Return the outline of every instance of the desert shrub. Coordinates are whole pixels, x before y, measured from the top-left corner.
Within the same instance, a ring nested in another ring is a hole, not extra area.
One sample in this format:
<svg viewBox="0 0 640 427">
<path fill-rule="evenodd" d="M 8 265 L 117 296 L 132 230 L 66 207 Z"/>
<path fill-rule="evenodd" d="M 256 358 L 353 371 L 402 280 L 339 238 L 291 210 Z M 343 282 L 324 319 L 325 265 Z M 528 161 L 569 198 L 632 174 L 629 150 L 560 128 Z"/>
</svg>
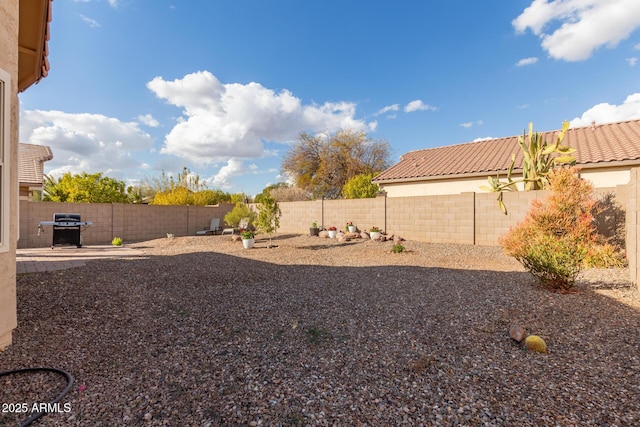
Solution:
<svg viewBox="0 0 640 427">
<path fill-rule="evenodd" d="M 578 274 L 584 266 L 599 259 L 613 260 L 621 257 L 611 245 L 607 246 L 606 239 L 597 233 L 593 214 L 597 201 L 590 183 L 579 177 L 575 168 L 564 168 L 553 171 L 549 176 L 551 190 L 545 200 L 534 200 L 526 218 L 498 241 L 505 251 L 518 260 L 532 274 L 539 279 L 544 285 L 557 290 L 567 290 L 572 287 Z"/>
<path fill-rule="evenodd" d="M 249 220 L 249 225 L 253 223 L 255 219 L 255 212 L 246 204 L 242 202 L 237 202 L 232 210 L 227 213 L 224 217 L 224 223 L 232 227 L 238 227 L 240 223 L 243 219 L 248 218 Z"/>
<path fill-rule="evenodd" d="M 404 252 L 405 248 L 402 244 L 398 243 L 392 247 L 392 252 L 395 253 L 400 253 Z"/>
<path fill-rule="evenodd" d="M 119 237 L 114 237 L 112 241 L 112 245 L 115 246 L 122 246 L 123 242 L 121 238 Z"/>
<path fill-rule="evenodd" d="M 626 266 L 627 263 L 625 258 L 618 247 L 606 242 L 594 245 L 592 245 L 589 249 L 585 257 L 584 262 L 585 267 L 590 268 L 618 268 Z"/>
</svg>

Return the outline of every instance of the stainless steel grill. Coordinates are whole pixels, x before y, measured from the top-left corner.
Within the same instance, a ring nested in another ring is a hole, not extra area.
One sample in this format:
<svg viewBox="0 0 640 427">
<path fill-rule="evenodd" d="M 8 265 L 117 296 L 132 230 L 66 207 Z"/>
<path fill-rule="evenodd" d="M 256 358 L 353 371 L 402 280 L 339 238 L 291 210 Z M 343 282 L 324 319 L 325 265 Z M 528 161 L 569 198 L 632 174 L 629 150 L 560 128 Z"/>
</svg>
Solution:
<svg viewBox="0 0 640 427">
<path fill-rule="evenodd" d="M 81 230 L 85 227 L 92 225 L 92 222 L 86 221 L 81 221 L 81 214 L 54 213 L 53 217 L 53 221 L 41 221 L 39 224 L 39 232 L 43 230 L 43 226 L 53 226 L 52 241 L 52 249 L 56 246 L 75 246 L 78 248 L 82 247 L 82 243 Z"/>
</svg>

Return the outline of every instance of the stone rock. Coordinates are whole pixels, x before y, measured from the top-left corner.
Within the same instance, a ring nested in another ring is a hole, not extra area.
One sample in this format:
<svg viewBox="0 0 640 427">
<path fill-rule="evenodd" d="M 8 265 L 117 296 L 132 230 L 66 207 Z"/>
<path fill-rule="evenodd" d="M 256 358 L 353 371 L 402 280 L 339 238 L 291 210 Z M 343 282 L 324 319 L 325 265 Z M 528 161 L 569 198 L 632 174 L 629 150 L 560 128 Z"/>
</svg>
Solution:
<svg viewBox="0 0 640 427">
<path fill-rule="evenodd" d="M 241 236 L 239 235 L 234 234 L 231 236 L 231 240 L 235 242 L 241 240 Z"/>
<path fill-rule="evenodd" d="M 342 232 L 338 232 L 336 236 L 337 241 L 340 242 L 350 241 L 351 239 L 349 235 Z"/>
<path fill-rule="evenodd" d="M 513 339 L 518 342 L 522 342 L 526 335 L 526 330 L 521 327 L 517 325 L 512 325 L 509 330 L 509 336 Z"/>
<path fill-rule="evenodd" d="M 319 237 L 322 238 L 328 238 L 329 234 L 327 230 L 323 230 L 319 232 Z"/>
<path fill-rule="evenodd" d="M 405 241 L 405 239 L 398 235 L 394 235 L 393 237 L 393 241 L 396 243 L 398 243 L 404 241 Z"/>
<path fill-rule="evenodd" d="M 361 238 L 366 239 L 370 239 L 370 235 L 367 232 L 363 231 L 360 234 Z"/>
</svg>

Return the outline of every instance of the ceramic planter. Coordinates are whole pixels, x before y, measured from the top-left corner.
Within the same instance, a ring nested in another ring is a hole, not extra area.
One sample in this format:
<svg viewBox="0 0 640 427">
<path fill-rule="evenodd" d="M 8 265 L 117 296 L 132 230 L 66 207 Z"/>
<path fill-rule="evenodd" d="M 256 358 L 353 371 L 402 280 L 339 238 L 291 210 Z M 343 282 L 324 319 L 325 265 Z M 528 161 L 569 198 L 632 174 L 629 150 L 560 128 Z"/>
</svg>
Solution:
<svg viewBox="0 0 640 427">
<path fill-rule="evenodd" d="M 348 230 L 350 233 L 354 233 L 356 229 L 356 227 L 351 225 L 348 226 Z"/>
<path fill-rule="evenodd" d="M 380 238 L 381 233 L 379 232 L 369 232 L 371 240 L 376 240 Z"/>
<path fill-rule="evenodd" d="M 312 228 L 314 227 L 310 228 L 310 236 L 318 236 L 319 234 L 319 228 Z"/>
<path fill-rule="evenodd" d="M 251 238 L 253 239 L 242 239 L 243 246 L 245 249 L 249 249 L 253 247 L 255 243 L 255 239 Z"/>
<path fill-rule="evenodd" d="M 328 234 L 329 238 L 335 238 L 337 234 L 337 230 L 328 230 Z"/>
</svg>

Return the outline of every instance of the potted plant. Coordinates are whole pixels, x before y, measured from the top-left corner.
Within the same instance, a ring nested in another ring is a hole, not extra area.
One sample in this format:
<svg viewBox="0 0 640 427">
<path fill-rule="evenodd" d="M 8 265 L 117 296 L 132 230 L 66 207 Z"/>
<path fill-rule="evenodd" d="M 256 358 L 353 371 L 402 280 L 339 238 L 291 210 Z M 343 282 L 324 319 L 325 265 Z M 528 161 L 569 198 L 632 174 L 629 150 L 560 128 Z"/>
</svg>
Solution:
<svg viewBox="0 0 640 427">
<path fill-rule="evenodd" d="M 382 231 L 381 229 L 375 226 L 374 226 L 370 229 L 369 233 L 371 240 L 377 240 L 380 238 Z"/>
<path fill-rule="evenodd" d="M 319 234 L 319 229 L 316 221 L 313 221 L 310 228 L 310 236 L 318 236 Z"/>
<path fill-rule="evenodd" d="M 330 238 L 335 238 L 337 234 L 337 229 L 335 226 L 331 226 L 327 229 L 329 237 Z"/>
<path fill-rule="evenodd" d="M 356 227 L 352 224 L 354 223 L 350 221 L 346 223 L 346 230 L 351 233 L 354 233 L 356 231 Z"/>
<path fill-rule="evenodd" d="M 241 230 L 241 235 L 243 246 L 245 249 L 249 249 L 253 247 L 255 243 L 255 236 L 253 231 L 249 230 Z"/>
</svg>

